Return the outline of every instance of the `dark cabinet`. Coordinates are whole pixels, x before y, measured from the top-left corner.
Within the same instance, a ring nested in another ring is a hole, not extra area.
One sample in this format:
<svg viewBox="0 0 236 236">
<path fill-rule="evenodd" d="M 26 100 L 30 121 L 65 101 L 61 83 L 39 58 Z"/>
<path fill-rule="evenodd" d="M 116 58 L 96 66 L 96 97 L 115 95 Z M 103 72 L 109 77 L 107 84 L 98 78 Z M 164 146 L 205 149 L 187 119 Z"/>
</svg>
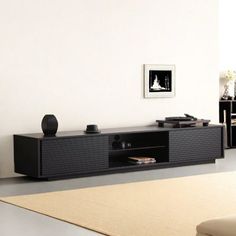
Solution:
<svg viewBox="0 0 236 236">
<path fill-rule="evenodd" d="M 216 158 L 224 157 L 223 140 L 223 126 L 219 125 L 212 125 L 205 127 L 171 128 L 162 128 L 155 126 L 114 129 L 108 129 L 103 131 L 99 134 L 86 134 L 82 131 L 68 132 L 60 132 L 54 137 L 45 137 L 41 134 L 36 134 L 14 135 L 14 156 L 15 172 L 38 178 L 55 179 L 60 178 L 102 174 L 158 168 L 204 163 L 214 162 Z M 130 163 L 130 157 L 149 157 L 156 160 L 152 163 L 137 165 Z"/>
<path fill-rule="evenodd" d="M 207 129 L 189 130 L 185 130 L 173 131 L 169 132 L 169 158 L 170 162 L 188 162 L 196 160 L 202 161 L 203 160 L 213 160 L 218 157 L 221 151 L 222 147 L 222 139 L 220 138 L 222 133 L 222 128 L 216 128 L 214 129 Z"/>
<path fill-rule="evenodd" d="M 41 176 L 50 176 L 70 174 L 77 173 L 88 173 L 101 170 L 108 168 L 108 136 L 100 136 L 96 137 L 87 137 L 67 138 L 48 140 L 41 140 Z"/>
<path fill-rule="evenodd" d="M 87 174 L 107 169 L 108 167 L 108 136 L 81 136 L 57 138 L 56 137 L 48 138 L 34 138 L 25 136 L 15 135 L 14 138 L 14 156 L 15 172 L 38 178 L 56 178 L 62 176 L 68 176 L 87 173 Z"/>
</svg>

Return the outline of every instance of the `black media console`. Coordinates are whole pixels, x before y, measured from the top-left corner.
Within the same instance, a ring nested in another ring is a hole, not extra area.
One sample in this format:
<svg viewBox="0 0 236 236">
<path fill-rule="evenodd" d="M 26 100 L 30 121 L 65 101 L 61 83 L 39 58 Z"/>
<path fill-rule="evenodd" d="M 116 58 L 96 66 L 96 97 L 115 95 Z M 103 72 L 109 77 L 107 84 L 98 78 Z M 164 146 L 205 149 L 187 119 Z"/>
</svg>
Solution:
<svg viewBox="0 0 236 236">
<path fill-rule="evenodd" d="M 15 172 L 37 178 L 54 179 L 90 175 L 120 172 L 124 172 L 160 168 L 215 162 L 215 159 L 224 157 L 223 140 L 223 126 L 219 125 L 210 125 L 202 127 L 174 128 L 162 128 L 155 126 L 140 127 L 113 129 L 106 129 L 98 134 L 86 134 L 82 131 L 68 132 L 59 132 L 55 137 L 44 137 L 43 134 L 36 134 L 14 135 L 14 150 Z M 127 158 L 133 156 L 142 156 L 155 158 L 157 163 L 136 165 L 129 162 Z"/>
</svg>

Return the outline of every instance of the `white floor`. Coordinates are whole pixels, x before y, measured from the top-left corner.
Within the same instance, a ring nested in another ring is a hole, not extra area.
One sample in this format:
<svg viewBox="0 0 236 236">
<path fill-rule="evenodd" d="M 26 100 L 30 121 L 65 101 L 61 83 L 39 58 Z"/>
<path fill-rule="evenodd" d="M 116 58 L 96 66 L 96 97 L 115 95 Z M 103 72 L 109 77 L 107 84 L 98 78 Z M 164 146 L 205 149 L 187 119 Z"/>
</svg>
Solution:
<svg viewBox="0 0 236 236">
<path fill-rule="evenodd" d="M 4 179 L 0 179 L 0 196 L 9 196 L 16 195 L 37 193 L 53 191 L 79 188 L 123 183 L 168 178 L 209 173 L 231 171 L 236 171 L 236 149 L 225 150 L 225 158 L 217 160 L 215 164 L 198 165 L 164 169 L 116 174 L 81 178 L 56 181 L 37 181 L 29 178 L 23 177 Z M 54 235 L 61 236 L 90 236 L 101 235 L 96 233 L 52 218 L 7 204 L 0 203 L 0 236 L 50 236 Z"/>
</svg>

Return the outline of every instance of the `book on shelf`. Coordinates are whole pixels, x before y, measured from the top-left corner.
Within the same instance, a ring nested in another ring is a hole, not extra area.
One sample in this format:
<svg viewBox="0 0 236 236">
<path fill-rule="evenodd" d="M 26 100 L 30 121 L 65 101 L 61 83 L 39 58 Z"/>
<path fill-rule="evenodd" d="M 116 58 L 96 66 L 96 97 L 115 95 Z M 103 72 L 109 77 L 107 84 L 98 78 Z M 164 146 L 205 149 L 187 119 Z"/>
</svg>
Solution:
<svg viewBox="0 0 236 236">
<path fill-rule="evenodd" d="M 156 159 L 151 157 L 128 157 L 128 162 L 134 164 L 139 164 L 137 165 L 141 164 L 145 164 L 156 163 Z"/>
</svg>

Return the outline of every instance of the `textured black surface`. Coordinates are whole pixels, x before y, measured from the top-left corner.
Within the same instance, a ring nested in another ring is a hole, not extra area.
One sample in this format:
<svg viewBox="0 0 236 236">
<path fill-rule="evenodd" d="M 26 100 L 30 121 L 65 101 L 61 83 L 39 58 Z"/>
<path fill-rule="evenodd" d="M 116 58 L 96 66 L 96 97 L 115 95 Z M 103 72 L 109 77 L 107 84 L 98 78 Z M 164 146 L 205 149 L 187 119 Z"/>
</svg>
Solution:
<svg viewBox="0 0 236 236">
<path fill-rule="evenodd" d="M 94 171 L 104 170 L 104 169 L 108 168 L 108 136 L 101 136 L 99 137 L 85 137 L 61 139 L 46 140 L 42 141 L 42 149 L 41 164 L 42 176 L 48 176 L 65 174 L 80 173 L 88 173 Z"/>
<path fill-rule="evenodd" d="M 222 128 L 216 128 L 214 129 L 209 129 L 187 130 L 181 130 L 174 132 L 169 132 L 169 162 L 181 162 L 201 160 L 212 160 L 221 156 L 222 154 L 222 134 L 221 136 Z"/>
</svg>

